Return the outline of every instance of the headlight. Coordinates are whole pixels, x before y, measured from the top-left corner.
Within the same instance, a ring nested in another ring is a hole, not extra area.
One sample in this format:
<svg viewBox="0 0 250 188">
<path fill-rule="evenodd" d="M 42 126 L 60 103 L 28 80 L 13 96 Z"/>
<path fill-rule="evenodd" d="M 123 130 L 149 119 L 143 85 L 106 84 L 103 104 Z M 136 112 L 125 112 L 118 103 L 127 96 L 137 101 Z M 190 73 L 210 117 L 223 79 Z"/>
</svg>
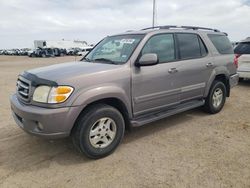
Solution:
<svg viewBox="0 0 250 188">
<path fill-rule="evenodd" d="M 52 87 L 46 86 L 40 86 L 36 88 L 33 95 L 33 101 L 44 103 L 47 103 L 48 102 L 48 98 L 51 88 Z"/>
<path fill-rule="evenodd" d="M 36 88 L 33 95 L 33 101 L 39 102 L 42 103 L 48 103 L 52 104 L 61 103 L 67 100 L 73 91 L 73 88 L 69 86 L 62 86 L 54 87 L 44 86 L 40 86 Z"/>
</svg>

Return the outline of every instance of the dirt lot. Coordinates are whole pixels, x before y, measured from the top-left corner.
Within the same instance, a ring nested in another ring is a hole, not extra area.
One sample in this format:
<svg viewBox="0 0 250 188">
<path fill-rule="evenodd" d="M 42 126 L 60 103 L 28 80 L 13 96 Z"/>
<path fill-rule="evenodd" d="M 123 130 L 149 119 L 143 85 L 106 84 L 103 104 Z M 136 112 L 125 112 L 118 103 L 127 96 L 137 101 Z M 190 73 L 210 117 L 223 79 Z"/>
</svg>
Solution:
<svg viewBox="0 0 250 188">
<path fill-rule="evenodd" d="M 25 57 L 14 57 L 0 56 L 0 182 L 0 187 L 56 187 L 60 188 L 65 187 L 147 187 L 151 188 L 162 187 L 206 187 L 210 188 L 219 187 L 228 187 L 250 188 L 250 82 L 245 82 L 233 89 L 231 97 L 227 100 L 224 110 L 216 115 L 209 115 L 197 109 L 174 116 L 127 132 L 121 145 L 112 155 L 100 160 L 89 160 L 75 151 L 69 139 L 50 141 L 30 136 L 17 127 L 11 116 L 9 101 L 10 94 L 14 92 L 17 74 L 24 70 L 47 65 L 74 60 L 74 57 L 51 58 L 45 59 L 33 59 Z"/>
</svg>

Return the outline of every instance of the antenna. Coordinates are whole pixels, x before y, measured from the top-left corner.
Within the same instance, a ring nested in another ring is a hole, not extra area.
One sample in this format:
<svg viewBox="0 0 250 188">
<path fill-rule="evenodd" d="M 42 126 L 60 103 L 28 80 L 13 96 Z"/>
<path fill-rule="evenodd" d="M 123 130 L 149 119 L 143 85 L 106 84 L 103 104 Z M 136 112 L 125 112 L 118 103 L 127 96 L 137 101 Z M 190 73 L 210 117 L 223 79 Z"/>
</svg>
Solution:
<svg viewBox="0 0 250 188">
<path fill-rule="evenodd" d="M 152 27 L 155 27 L 155 23 L 156 9 L 156 0 L 153 0 L 153 16 Z"/>
</svg>

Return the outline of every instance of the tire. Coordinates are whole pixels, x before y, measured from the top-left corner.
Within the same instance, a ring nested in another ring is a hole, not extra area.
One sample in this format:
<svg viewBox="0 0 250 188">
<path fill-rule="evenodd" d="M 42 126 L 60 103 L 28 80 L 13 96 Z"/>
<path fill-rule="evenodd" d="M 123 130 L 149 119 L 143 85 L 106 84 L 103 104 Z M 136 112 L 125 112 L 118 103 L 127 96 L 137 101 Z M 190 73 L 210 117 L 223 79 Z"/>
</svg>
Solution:
<svg viewBox="0 0 250 188">
<path fill-rule="evenodd" d="M 112 153 L 118 146 L 122 140 L 124 134 L 125 128 L 125 124 L 124 119 L 121 113 L 115 108 L 111 106 L 104 104 L 99 104 L 90 107 L 83 112 L 79 117 L 72 131 L 71 137 L 74 145 L 80 152 L 84 154 L 88 157 L 94 159 L 102 158 Z"/>
<path fill-rule="evenodd" d="M 204 107 L 205 111 L 211 114 L 215 114 L 221 111 L 225 103 L 226 99 L 226 87 L 224 83 L 220 81 L 215 80 L 212 85 L 210 89 L 209 94 L 206 99 Z"/>
<path fill-rule="evenodd" d="M 44 54 L 40 55 L 43 57 L 41 58 L 46 58 L 46 55 Z"/>
</svg>

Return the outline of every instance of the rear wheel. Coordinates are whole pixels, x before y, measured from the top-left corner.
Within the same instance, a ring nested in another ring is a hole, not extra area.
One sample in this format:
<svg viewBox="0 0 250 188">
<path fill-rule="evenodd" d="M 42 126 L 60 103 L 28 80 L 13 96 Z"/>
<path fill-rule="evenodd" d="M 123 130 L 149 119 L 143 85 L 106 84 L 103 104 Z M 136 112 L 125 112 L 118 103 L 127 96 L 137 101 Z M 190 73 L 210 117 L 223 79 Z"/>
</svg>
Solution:
<svg viewBox="0 0 250 188">
<path fill-rule="evenodd" d="M 72 132 L 72 140 L 76 148 L 90 158 L 94 158 L 95 159 L 104 157 L 112 153 L 117 147 L 121 141 L 123 137 L 125 129 L 125 125 L 123 117 L 119 111 L 113 107 L 105 104 L 98 104 L 89 108 L 83 113 L 82 113 L 77 121 L 75 126 Z"/>
<path fill-rule="evenodd" d="M 205 104 L 205 110 L 209 113 L 213 114 L 217 113 L 221 111 L 225 103 L 226 99 L 226 87 L 224 83 L 216 80 L 217 81 L 214 81 L 211 87 L 209 94 L 206 99 Z"/>
</svg>

